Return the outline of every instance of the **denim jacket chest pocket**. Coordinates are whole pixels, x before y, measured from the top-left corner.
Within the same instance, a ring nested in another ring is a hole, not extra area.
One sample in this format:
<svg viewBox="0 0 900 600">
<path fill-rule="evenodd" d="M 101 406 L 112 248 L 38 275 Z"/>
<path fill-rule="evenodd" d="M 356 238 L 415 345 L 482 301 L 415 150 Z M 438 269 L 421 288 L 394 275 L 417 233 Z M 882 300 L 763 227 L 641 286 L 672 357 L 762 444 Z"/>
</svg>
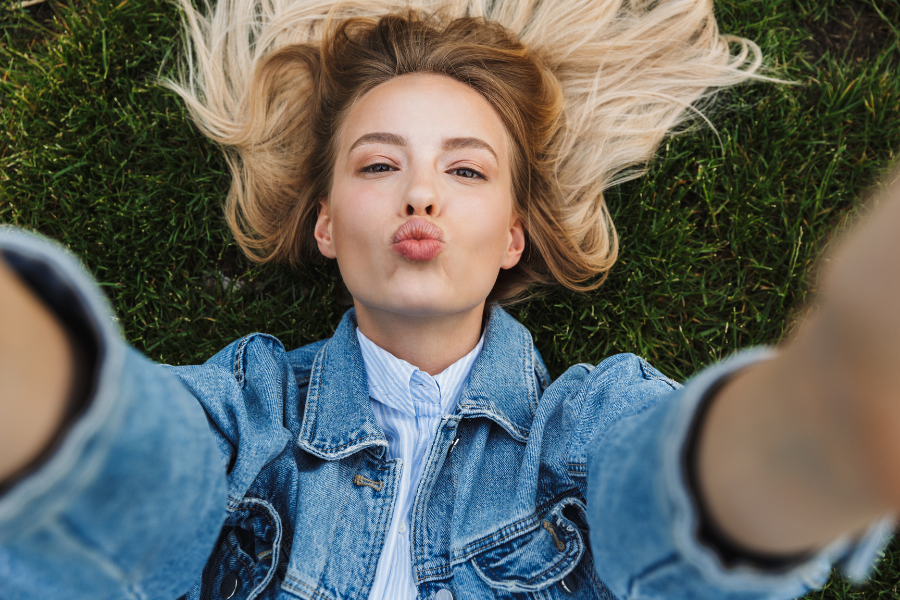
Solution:
<svg viewBox="0 0 900 600">
<path fill-rule="evenodd" d="M 277 571 L 284 568 L 287 557 L 283 556 L 282 547 L 283 530 L 280 516 L 270 503 L 261 499 L 245 497 L 229 515 L 224 524 L 211 557 L 204 570 L 199 598 L 203 600 L 247 600 L 274 598 L 277 592 L 277 586 L 270 585 Z"/>
<path fill-rule="evenodd" d="M 585 504 L 579 497 L 566 497 L 528 518 L 505 527 L 492 535 L 472 543 L 463 553 L 468 556 L 468 565 L 481 581 L 491 589 L 497 598 L 524 599 L 613 599 L 607 589 L 596 577 L 590 557 L 585 526 Z"/>
</svg>

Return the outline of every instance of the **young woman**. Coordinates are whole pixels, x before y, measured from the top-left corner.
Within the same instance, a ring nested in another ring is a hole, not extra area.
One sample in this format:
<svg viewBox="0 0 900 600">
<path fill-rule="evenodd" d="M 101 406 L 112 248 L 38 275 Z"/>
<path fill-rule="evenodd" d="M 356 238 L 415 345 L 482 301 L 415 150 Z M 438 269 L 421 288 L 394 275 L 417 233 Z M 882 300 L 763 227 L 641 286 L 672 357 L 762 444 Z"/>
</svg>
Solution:
<svg viewBox="0 0 900 600">
<path fill-rule="evenodd" d="M 719 37 L 708 1 L 470 3 L 400 10 L 391 2 L 352 4 L 221 1 L 207 18 L 184 6 L 193 45 L 192 70 L 176 85 L 204 131 L 225 146 L 235 178 L 226 209 L 237 240 L 256 259 L 302 263 L 316 253 L 336 261 L 354 304 L 331 338 L 290 352 L 262 333 L 241 338 L 199 367 L 155 366 L 122 343 L 95 286 L 70 257 L 35 237 L 7 229 L 0 238 L 0 482 L 0 598 L 11 598 L 506 598 L 793 598 L 824 582 L 834 561 L 861 578 L 884 542 L 900 499 L 900 398 L 885 376 L 900 361 L 900 320 L 893 309 L 900 287 L 894 228 L 900 224 L 900 187 L 891 188 L 878 212 L 837 256 L 820 310 L 789 347 L 747 352 L 699 374 L 683 388 L 634 355 L 613 356 L 594 368 L 578 364 L 552 383 L 527 331 L 499 307 L 537 284 L 557 282 L 578 290 L 594 285 L 615 259 L 616 240 L 602 200 L 602 191 L 649 157 L 661 139 L 710 88 L 740 82 L 756 69 L 752 43 Z"/>
</svg>

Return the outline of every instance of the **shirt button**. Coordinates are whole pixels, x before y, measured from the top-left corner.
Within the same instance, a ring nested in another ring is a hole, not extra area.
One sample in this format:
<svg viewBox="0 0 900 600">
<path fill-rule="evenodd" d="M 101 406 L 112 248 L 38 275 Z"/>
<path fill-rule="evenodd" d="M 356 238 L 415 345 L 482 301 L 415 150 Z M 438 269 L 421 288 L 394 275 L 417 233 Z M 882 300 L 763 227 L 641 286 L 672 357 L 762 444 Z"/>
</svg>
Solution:
<svg viewBox="0 0 900 600">
<path fill-rule="evenodd" d="M 240 586 L 240 581 L 237 575 L 233 572 L 229 572 L 222 580 L 220 586 L 220 597 L 226 600 L 232 598 L 238 590 Z"/>
<path fill-rule="evenodd" d="M 401 522 L 398 529 L 399 533 L 403 534 L 406 533 L 407 529 L 405 523 Z"/>
<path fill-rule="evenodd" d="M 440 589 L 435 596 L 435 600 L 453 600 L 453 594 L 447 589 Z"/>
</svg>

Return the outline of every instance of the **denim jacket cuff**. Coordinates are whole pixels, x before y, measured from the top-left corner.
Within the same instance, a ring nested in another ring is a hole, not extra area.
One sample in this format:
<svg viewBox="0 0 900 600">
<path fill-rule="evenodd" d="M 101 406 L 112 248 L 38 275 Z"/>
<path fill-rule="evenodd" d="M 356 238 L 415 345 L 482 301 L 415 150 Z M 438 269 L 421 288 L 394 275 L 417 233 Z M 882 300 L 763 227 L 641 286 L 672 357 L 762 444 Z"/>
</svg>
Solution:
<svg viewBox="0 0 900 600">
<path fill-rule="evenodd" d="M 686 447 L 690 444 L 698 409 L 707 396 L 737 372 L 755 363 L 773 358 L 774 352 L 766 347 L 740 352 L 733 357 L 701 372 L 685 386 L 678 408 L 672 412 L 663 449 L 663 485 L 671 510 L 673 542 L 686 561 L 700 570 L 707 579 L 726 589 L 751 589 L 759 585 L 779 587 L 783 584 L 787 588 L 800 580 L 811 589 L 822 586 L 827 580 L 833 563 L 837 563 L 847 577 L 856 582 L 864 580 L 890 538 L 894 525 L 893 518 L 884 518 L 872 524 L 861 538 L 856 541 L 845 535 L 819 551 L 805 556 L 800 560 L 788 561 L 777 568 L 766 569 L 751 561 L 724 561 L 717 549 L 706 544 L 700 535 L 702 516 L 694 499 L 685 463 Z"/>
<path fill-rule="evenodd" d="M 0 252 L 12 267 L 53 310 L 59 312 L 61 302 L 66 303 L 70 318 L 79 319 L 82 330 L 91 335 L 97 352 L 92 390 L 78 418 L 73 420 L 51 454 L 29 474 L 11 485 L 0 498 L 0 543 L 11 537 L 24 535 L 23 525 L 28 523 L 28 529 L 37 528 L 69 503 L 93 479 L 97 469 L 106 459 L 117 420 L 121 419 L 121 403 L 116 401 L 124 362 L 125 347 L 109 306 L 82 265 L 63 248 L 44 238 L 10 227 L 1 227 L 0 232 Z"/>
<path fill-rule="evenodd" d="M 83 335 L 92 335 L 97 348 L 92 391 L 46 458 L 0 496 L 0 598 L 53 598 L 57 599 L 145 597 L 180 597 L 200 574 L 218 535 L 226 512 L 225 476 L 219 450 L 202 407 L 174 374 L 144 358 L 124 342 L 106 301 L 86 271 L 71 255 L 43 238 L 11 228 L 0 228 L 0 253 L 40 296 Z"/>
</svg>

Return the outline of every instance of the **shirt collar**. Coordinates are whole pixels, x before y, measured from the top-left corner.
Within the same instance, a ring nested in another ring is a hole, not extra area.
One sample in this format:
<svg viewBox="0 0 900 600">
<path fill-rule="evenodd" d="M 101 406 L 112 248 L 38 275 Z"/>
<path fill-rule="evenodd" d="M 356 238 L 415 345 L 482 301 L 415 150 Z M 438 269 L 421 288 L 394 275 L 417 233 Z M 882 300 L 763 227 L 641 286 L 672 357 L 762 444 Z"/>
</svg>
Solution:
<svg viewBox="0 0 900 600">
<path fill-rule="evenodd" d="M 378 346 L 360 331 L 357 326 L 356 332 L 367 377 L 370 398 L 412 417 L 423 416 L 436 416 L 453 412 L 476 359 L 480 353 L 484 342 L 483 333 L 473 350 L 433 377 Z"/>
<path fill-rule="evenodd" d="M 298 447 L 327 460 L 340 459 L 370 447 L 378 455 L 383 455 L 388 446 L 384 433 L 375 416 L 371 406 L 366 371 L 356 330 L 355 310 L 351 309 L 345 314 L 334 335 L 319 351 L 313 361 L 298 441 Z M 549 376 L 526 328 L 497 306 L 492 306 L 483 337 L 483 347 L 474 360 L 468 382 L 463 388 L 454 413 L 464 418 L 482 417 L 492 419 L 516 440 L 527 441 L 534 412 L 544 388 L 549 385 Z"/>
</svg>

